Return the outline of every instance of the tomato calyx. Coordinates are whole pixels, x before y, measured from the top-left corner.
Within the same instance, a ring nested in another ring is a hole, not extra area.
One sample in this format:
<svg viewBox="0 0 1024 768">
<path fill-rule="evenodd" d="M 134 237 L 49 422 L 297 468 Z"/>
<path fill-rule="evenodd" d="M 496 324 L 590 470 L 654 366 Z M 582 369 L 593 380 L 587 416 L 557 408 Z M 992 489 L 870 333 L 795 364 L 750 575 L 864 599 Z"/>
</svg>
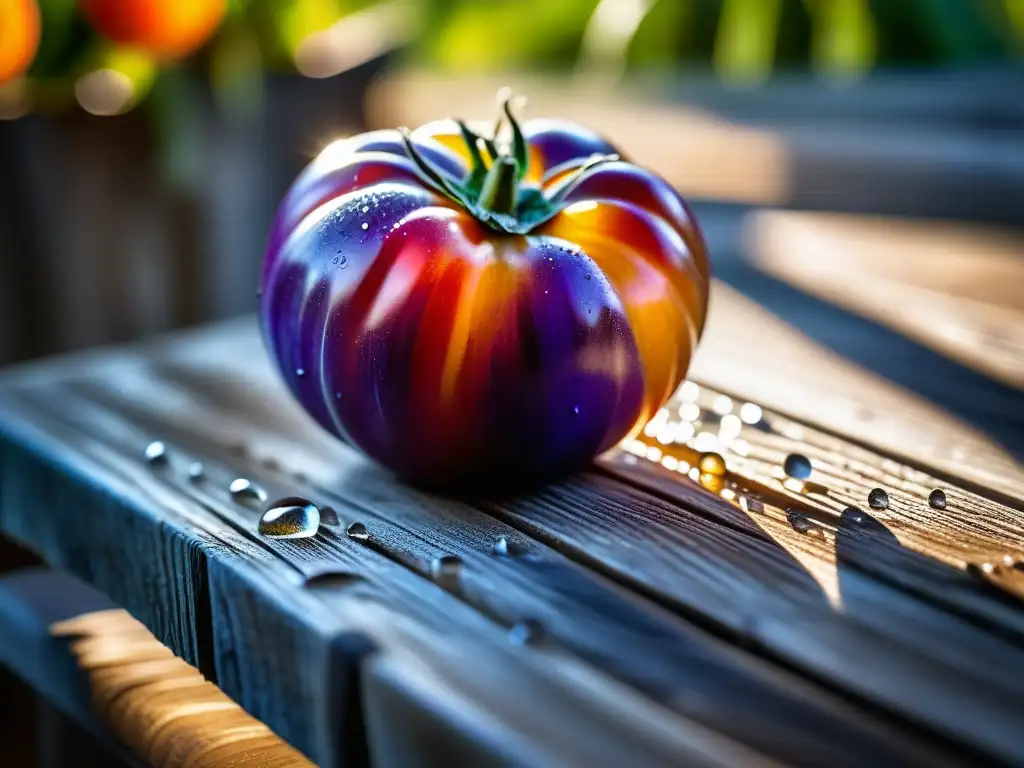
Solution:
<svg viewBox="0 0 1024 768">
<path fill-rule="evenodd" d="M 407 128 L 400 129 L 406 153 L 416 166 L 423 183 L 454 201 L 491 229 L 505 234 L 526 234 L 550 219 L 566 206 L 566 197 L 582 180 L 586 172 L 597 165 L 619 159 L 617 155 L 594 155 L 588 158 L 573 160 L 548 172 L 545 179 L 560 178 L 548 191 L 540 185 L 524 182 L 529 163 L 529 146 L 511 108 L 512 96 L 507 96 L 502 103 L 503 117 L 498 119 L 492 138 L 475 133 L 464 121 L 457 120 L 472 165 L 462 179 L 456 179 L 432 163 L 415 145 Z M 510 141 L 499 143 L 498 137 L 504 120 L 509 124 Z"/>
</svg>

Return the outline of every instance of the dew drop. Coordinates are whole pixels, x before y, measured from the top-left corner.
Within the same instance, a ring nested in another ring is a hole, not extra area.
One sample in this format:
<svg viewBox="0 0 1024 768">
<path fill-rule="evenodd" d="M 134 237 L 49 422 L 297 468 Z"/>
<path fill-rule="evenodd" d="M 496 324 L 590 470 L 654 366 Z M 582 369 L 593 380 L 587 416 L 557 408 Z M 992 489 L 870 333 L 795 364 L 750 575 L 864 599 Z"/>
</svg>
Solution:
<svg viewBox="0 0 1024 768">
<path fill-rule="evenodd" d="M 510 546 L 508 540 L 505 536 L 500 536 L 495 539 L 493 546 L 493 554 L 500 556 L 510 556 Z"/>
<path fill-rule="evenodd" d="M 543 636 L 543 628 L 541 624 L 533 619 L 526 619 L 517 623 L 509 630 L 508 635 L 509 642 L 516 645 L 526 645 L 535 644 L 541 640 Z"/>
<path fill-rule="evenodd" d="M 302 368 L 297 368 L 295 372 L 296 376 L 302 378 L 305 374 L 305 370 Z"/>
<path fill-rule="evenodd" d="M 461 572 L 462 562 L 458 556 L 449 554 L 435 558 L 431 564 L 431 574 L 434 580 L 444 588 L 451 589 L 456 586 Z"/>
<path fill-rule="evenodd" d="M 369 211 L 369 206 L 363 206 L 361 210 L 362 213 L 368 213 Z"/>
<path fill-rule="evenodd" d="M 854 506 L 850 506 L 845 509 L 842 514 L 842 518 L 844 518 L 850 522 L 858 525 L 862 525 L 868 521 L 868 518 L 862 510 Z"/>
<path fill-rule="evenodd" d="M 320 572 L 314 573 L 306 577 L 304 586 L 311 589 L 332 589 L 349 587 L 363 581 L 363 577 L 358 574 L 346 571 L 338 570 L 325 570 Z"/>
<path fill-rule="evenodd" d="M 332 262 L 333 264 L 338 265 L 340 261 L 340 257 L 336 255 L 337 256 L 333 257 Z"/>
<path fill-rule="evenodd" d="M 881 488 L 873 488 L 868 495 L 868 503 L 871 509 L 882 510 L 888 509 L 889 505 L 889 498 L 887 492 Z"/>
<path fill-rule="evenodd" d="M 367 222 L 363 222 L 361 225 L 361 229 L 365 231 L 366 230 L 368 229 L 368 225 L 369 226 Z"/>
<path fill-rule="evenodd" d="M 810 531 L 813 526 L 812 521 L 802 514 L 789 511 L 787 513 L 790 524 L 795 531 L 802 533 L 806 533 Z"/>
<path fill-rule="evenodd" d="M 590 275 L 589 273 L 585 275 L 585 280 L 590 281 L 592 278 L 591 273 Z"/>
<path fill-rule="evenodd" d="M 571 411 L 572 416 L 579 416 L 580 412 L 580 405 L 576 404 L 572 406 Z"/>
<path fill-rule="evenodd" d="M 250 502 L 262 502 L 266 500 L 266 493 L 262 488 L 246 478 L 236 478 L 229 486 L 229 491 L 234 498 L 239 501 Z"/>
<path fill-rule="evenodd" d="M 698 481 L 701 486 L 714 493 L 718 493 L 723 490 L 725 483 L 724 476 L 716 474 L 703 472 L 698 474 Z"/>
<path fill-rule="evenodd" d="M 314 503 L 299 497 L 288 497 L 272 503 L 262 516 L 258 524 L 258 532 L 263 535 L 278 538 L 307 538 L 316 535 L 321 521 L 320 511 Z"/>
<path fill-rule="evenodd" d="M 195 482 L 203 478 L 205 473 L 204 467 L 202 463 L 197 461 L 190 464 L 188 468 L 188 475 L 189 479 Z"/>
<path fill-rule="evenodd" d="M 759 423 L 763 417 L 763 411 L 759 405 L 753 403 L 747 402 L 740 407 L 740 418 L 744 423 L 752 425 Z"/>
<path fill-rule="evenodd" d="M 723 476 L 726 472 L 726 462 L 720 454 L 715 452 L 705 452 L 700 455 L 698 467 L 700 473 L 716 476 Z"/>
<path fill-rule="evenodd" d="M 928 502 L 932 508 L 941 510 L 946 508 L 947 504 L 947 499 L 945 493 L 940 489 L 933 489 L 929 495 Z"/>
<path fill-rule="evenodd" d="M 167 452 L 165 444 L 160 441 L 153 441 L 147 445 L 144 451 L 145 460 L 152 465 L 162 465 L 167 463 Z"/>
<path fill-rule="evenodd" d="M 327 526 L 336 527 L 341 525 L 340 519 L 335 509 L 330 506 L 325 506 L 320 508 L 320 523 Z"/>
<path fill-rule="evenodd" d="M 785 474 L 793 478 L 804 480 L 808 479 L 812 472 L 812 468 L 810 460 L 803 454 L 793 453 L 786 456 L 783 467 Z"/>
<path fill-rule="evenodd" d="M 365 541 L 369 539 L 370 535 L 366 526 L 361 522 L 356 521 L 350 524 L 347 530 L 347 535 L 351 538 L 358 541 Z"/>
</svg>

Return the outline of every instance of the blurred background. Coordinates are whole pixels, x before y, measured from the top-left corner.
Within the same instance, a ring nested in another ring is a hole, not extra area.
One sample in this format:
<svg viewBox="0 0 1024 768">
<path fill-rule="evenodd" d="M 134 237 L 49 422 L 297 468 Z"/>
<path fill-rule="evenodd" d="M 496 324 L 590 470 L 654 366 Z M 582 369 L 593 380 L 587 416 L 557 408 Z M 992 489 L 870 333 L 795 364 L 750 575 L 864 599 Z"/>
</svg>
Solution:
<svg viewBox="0 0 1024 768">
<path fill-rule="evenodd" d="M 370 128 L 417 124 L 441 117 L 490 118 L 497 89 L 507 84 L 530 99 L 525 116 L 567 116 L 600 130 L 637 162 L 658 169 L 692 202 L 708 241 L 717 277 L 819 343 L 981 428 L 1019 458 L 1024 444 L 1024 0 L 238 0 L 0 0 L 0 365 L 89 346 L 118 342 L 253 311 L 262 250 L 276 203 L 304 164 L 334 139 Z M 22 731 L 29 700 L 20 693 L 0 698 L 4 744 Z M 55 714 L 39 716 L 42 747 Z M 88 765 L 80 745 L 74 764 Z"/>
<path fill-rule="evenodd" d="M 637 162 L 657 168 L 693 203 L 710 244 L 716 275 L 827 346 L 937 402 L 953 405 L 965 385 L 975 388 L 964 416 L 1020 450 L 1022 430 L 1006 428 L 1024 380 L 1024 140 L 1024 0 L 303 0 L 0 0 L 0 364 L 155 333 L 252 311 L 264 240 L 276 203 L 301 166 L 333 139 L 369 128 L 418 124 L 441 116 L 491 117 L 498 86 L 509 85 L 530 98 L 525 116 L 570 116 L 605 133 Z"/>
</svg>

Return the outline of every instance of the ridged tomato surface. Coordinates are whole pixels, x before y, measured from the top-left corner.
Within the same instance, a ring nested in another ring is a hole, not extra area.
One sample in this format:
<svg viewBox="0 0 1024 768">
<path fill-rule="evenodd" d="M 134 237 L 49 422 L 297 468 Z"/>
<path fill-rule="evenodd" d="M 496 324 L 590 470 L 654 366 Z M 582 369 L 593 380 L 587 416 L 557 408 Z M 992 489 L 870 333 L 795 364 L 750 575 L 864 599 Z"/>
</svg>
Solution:
<svg viewBox="0 0 1024 768">
<path fill-rule="evenodd" d="M 262 269 L 261 320 L 266 341 L 291 391 L 320 424 L 375 460 L 411 480 L 431 483 L 541 480 L 576 468 L 643 426 L 682 381 L 705 322 L 709 283 L 707 253 L 700 231 L 682 198 L 661 177 L 618 158 L 586 168 L 586 158 L 617 153 L 604 139 L 567 121 L 533 120 L 521 125 L 529 157 L 523 187 L 560 195 L 558 212 L 528 233 L 496 231 L 425 181 L 396 130 L 363 134 L 330 147 L 298 177 L 279 208 Z M 470 155 L 456 124 L 442 120 L 419 129 L 410 136 L 418 153 L 452 180 L 467 178 Z"/>
</svg>

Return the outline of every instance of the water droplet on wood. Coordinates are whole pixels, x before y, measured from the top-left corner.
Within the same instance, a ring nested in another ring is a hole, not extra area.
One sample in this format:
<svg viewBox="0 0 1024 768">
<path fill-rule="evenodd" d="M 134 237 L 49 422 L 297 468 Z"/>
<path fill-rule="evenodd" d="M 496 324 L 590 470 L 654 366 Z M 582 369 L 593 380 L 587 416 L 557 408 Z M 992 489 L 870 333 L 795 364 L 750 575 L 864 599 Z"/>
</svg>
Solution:
<svg viewBox="0 0 1024 768">
<path fill-rule="evenodd" d="M 255 501 L 262 502 L 266 500 L 266 492 L 260 487 L 246 478 L 236 478 L 229 486 L 229 491 L 236 500 L 250 503 Z"/>
<path fill-rule="evenodd" d="M 928 502 L 932 508 L 941 510 L 947 508 L 947 499 L 945 493 L 940 489 L 933 489 L 929 495 Z"/>
<path fill-rule="evenodd" d="M 855 524 L 860 525 L 864 524 L 868 519 L 867 515 L 860 509 L 858 507 L 850 506 L 845 509 L 842 513 L 842 518 L 843 518 Z"/>
<path fill-rule="evenodd" d="M 449 554 L 435 558 L 431 564 L 431 574 L 434 580 L 441 586 L 446 589 L 452 590 L 456 587 L 460 576 L 462 565 L 462 561 L 458 556 Z"/>
<path fill-rule="evenodd" d="M 306 499 L 298 497 L 288 497 L 272 503 L 258 523 L 258 532 L 263 535 L 278 538 L 307 538 L 315 535 L 320 525 L 320 512 L 316 505 Z"/>
<path fill-rule="evenodd" d="M 713 493 L 720 493 L 724 487 L 725 483 L 723 476 L 706 472 L 698 473 L 698 481 L 701 486 Z"/>
<path fill-rule="evenodd" d="M 543 628 L 541 624 L 533 619 L 526 619 L 517 623 L 509 630 L 508 635 L 509 642 L 518 645 L 522 645 L 535 644 L 541 640 L 543 636 Z"/>
<path fill-rule="evenodd" d="M 715 452 L 706 452 L 701 454 L 698 464 L 698 468 L 701 473 L 717 476 L 723 476 L 726 472 L 726 463 L 722 456 Z"/>
<path fill-rule="evenodd" d="M 320 508 L 320 521 L 322 525 L 337 527 L 341 525 L 341 522 L 335 509 L 330 506 L 325 506 Z"/>
<path fill-rule="evenodd" d="M 326 570 L 321 572 L 312 574 L 307 576 L 304 587 L 315 589 L 345 588 L 364 580 L 360 575 L 346 571 L 334 570 Z"/>
<path fill-rule="evenodd" d="M 808 517 L 801 513 L 788 510 L 787 514 L 789 522 L 792 528 L 798 532 L 803 533 L 809 532 L 814 525 Z"/>
<path fill-rule="evenodd" d="M 868 503 L 871 509 L 884 510 L 889 507 L 889 498 L 887 492 L 881 488 L 873 488 L 868 495 Z"/>
<path fill-rule="evenodd" d="M 810 460 L 804 455 L 797 453 L 793 453 L 786 456 L 783 466 L 784 473 L 792 478 L 804 480 L 808 479 L 812 472 L 812 468 Z"/>
<path fill-rule="evenodd" d="M 204 477 L 205 471 L 203 464 L 197 461 L 190 464 L 188 468 L 188 476 L 191 481 L 198 481 Z"/>
<path fill-rule="evenodd" d="M 347 535 L 351 538 L 358 541 L 364 541 L 369 539 L 369 533 L 367 527 L 361 522 L 356 521 L 350 524 L 347 530 Z"/>
<path fill-rule="evenodd" d="M 152 465 L 162 465 L 167 463 L 167 453 L 165 444 L 160 441 L 153 441 L 145 448 L 144 455 L 146 461 Z"/>
<path fill-rule="evenodd" d="M 493 554 L 501 556 L 506 556 L 510 555 L 510 548 L 508 540 L 505 536 L 500 536 L 495 539 L 493 546 Z"/>
</svg>

